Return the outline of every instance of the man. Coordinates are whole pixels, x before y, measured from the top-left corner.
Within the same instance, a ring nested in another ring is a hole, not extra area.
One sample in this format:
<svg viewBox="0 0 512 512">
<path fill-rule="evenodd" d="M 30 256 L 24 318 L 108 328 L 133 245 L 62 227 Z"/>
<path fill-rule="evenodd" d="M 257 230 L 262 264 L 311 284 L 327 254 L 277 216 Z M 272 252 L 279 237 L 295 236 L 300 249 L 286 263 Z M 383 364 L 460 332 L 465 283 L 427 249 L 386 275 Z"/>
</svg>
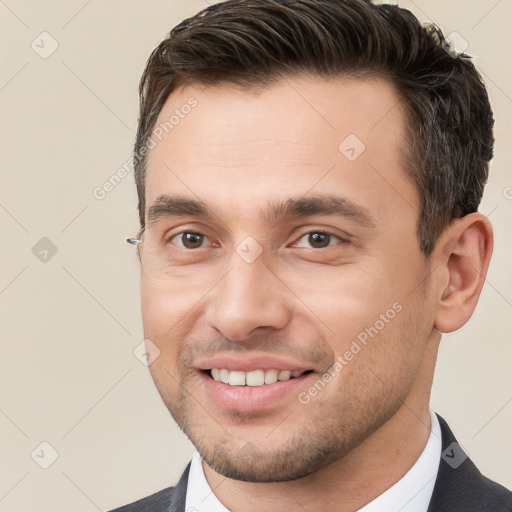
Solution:
<svg viewBox="0 0 512 512">
<path fill-rule="evenodd" d="M 479 298 L 492 252 L 492 227 L 478 210 L 493 150 L 493 119 L 483 81 L 466 55 L 458 56 L 435 27 L 423 28 L 410 11 L 360 0 L 231 0 L 208 8 L 177 26 L 151 55 L 141 81 L 141 110 L 135 152 L 141 235 L 130 241 L 138 246 L 141 262 L 141 294 L 144 329 L 151 374 L 167 408 L 198 450 L 175 488 L 168 488 L 116 511 L 279 511 L 288 509 L 314 511 L 512 511 L 512 493 L 482 476 L 457 443 L 446 423 L 428 408 L 440 335 L 458 329 L 470 319 Z"/>
</svg>

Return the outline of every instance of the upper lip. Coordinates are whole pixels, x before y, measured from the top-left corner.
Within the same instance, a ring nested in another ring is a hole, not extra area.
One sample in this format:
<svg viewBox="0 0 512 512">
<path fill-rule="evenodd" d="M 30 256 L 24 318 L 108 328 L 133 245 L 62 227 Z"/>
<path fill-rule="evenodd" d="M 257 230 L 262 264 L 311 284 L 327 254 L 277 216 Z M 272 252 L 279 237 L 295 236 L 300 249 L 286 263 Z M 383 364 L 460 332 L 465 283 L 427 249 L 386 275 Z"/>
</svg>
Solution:
<svg viewBox="0 0 512 512">
<path fill-rule="evenodd" d="M 196 364 L 196 368 L 200 370 L 209 370 L 213 368 L 220 369 L 226 369 L 230 371 L 240 371 L 249 372 L 255 370 L 268 370 L 273 369 L 278 370 L 301 371 L 314 370 L 311 366 L 306 363 L 283 358 L 276 356 L 251 354 L 253 355 L 241 355 L 228 354 L 224 355 L 219 355 L 209 358 L 200 359 Z"/>
</svg>

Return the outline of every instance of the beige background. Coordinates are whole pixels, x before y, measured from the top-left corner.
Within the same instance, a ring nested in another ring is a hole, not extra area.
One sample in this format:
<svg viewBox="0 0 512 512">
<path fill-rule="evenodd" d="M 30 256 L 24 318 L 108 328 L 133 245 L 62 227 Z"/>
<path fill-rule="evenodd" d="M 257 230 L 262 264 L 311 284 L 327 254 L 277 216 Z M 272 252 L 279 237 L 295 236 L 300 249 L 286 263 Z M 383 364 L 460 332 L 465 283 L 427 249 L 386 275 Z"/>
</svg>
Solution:
<svg viewBox="0 0 512 512">
<path fill-rule="evenodd" d="M 136 128 L 138 79 L 150 51 L 177 22 L 206 6 L 206 0 L 127 1 L 88 0 L 57 1 L 0 0 L 2 63 L 0 86 L 2 173 L 0 193 L 0 217 L 2 238 L 0 288 L 2 356 L 0 360 L 0 510 L 7 512 L 86 511 L 105 510 L 175 483 L 193 450 L 161 402 L 146 369 L 132 353 L 142 338 L 138 293 L 138 270 L 133 250 L 123 240 L 137 231 L 136 196 L 131 174 L 101 200 L 93 198 L 93 190 L 104 183 L 129 158 Z M 512 215 L 512 98 L 510 58 L 512 6 L 511 0 L 443 1 L 402 2 L 423 19 L 433 19 L 448 33 L 456 30 L 469 44 L 469 50 L 486 78 L 497 118 L 496 156 L 481 211 L 489 215 L 496 232 L 495 255 L 477 312 L 466 327 L 443 340 L 432 401 L 434 408 L 448 419 L 460 442 L 485 474 L 512 488 L 512 396 L 510 324 L 512 313 L 512 244 L 510 234 Z M 60 47 L 44 60 L 31 46 L 32 40 L 39 53 L 51 50 L 52 40 L 40 32 L 47 31 Z M 51 450 L 42 441 L 47 441 L 59 455 L 47 470 L 37 465 L 51 460 Z M 51 246 L 41 238 L 49 238 L 58 251 L 53 256 Z"/>
</svg>

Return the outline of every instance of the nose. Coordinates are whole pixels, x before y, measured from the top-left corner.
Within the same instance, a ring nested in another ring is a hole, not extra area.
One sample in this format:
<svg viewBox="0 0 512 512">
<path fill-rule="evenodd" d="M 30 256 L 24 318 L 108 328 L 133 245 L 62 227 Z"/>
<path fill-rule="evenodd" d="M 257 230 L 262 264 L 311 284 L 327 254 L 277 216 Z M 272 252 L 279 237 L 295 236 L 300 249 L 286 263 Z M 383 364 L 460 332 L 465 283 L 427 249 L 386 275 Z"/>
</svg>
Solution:
<svg viewBox="0 0 512 512">
<path fill-rule="evenodd" d="M 284 328 L 289 322 L 291 315 L 289 300 L 286 296 L 286 286 L 266 264 L 262 255 L 250 264 L 245 261 L 235 253 L 231 259 L 231 269 L 213 290 L 213 296 L 209 303 L 207 314 L 208 324 L 219 332 L 225 337 L 233 341 L 245 342 L 253 335 L 257 333 L 263 334 L 267 331 L 272 332 Z"/>
</svg>

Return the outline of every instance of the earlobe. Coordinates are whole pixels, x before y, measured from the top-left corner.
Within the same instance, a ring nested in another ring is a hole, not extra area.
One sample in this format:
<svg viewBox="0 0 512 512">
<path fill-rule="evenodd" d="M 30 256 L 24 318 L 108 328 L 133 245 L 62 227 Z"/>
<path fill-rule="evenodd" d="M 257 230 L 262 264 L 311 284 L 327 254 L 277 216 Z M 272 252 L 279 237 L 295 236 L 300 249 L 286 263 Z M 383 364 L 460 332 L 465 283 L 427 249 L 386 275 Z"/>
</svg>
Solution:
<svg viewBox="0 0 512 512">
<path fill-rule="evenodd" d="M 464 325 L 470 318 L 477 304 L 486 276 L 492 252 L 493 242 L 493 236 L 492 227 L 487 217 L 480 213 L 472 213 L 451 223 L 440 238 L 435 250 L 436 254 L 436 264 L 442 266 L 447 277 L 446 281 L 442 287 L 435 322 L 435 329 L 445 333 L 455 331 Z"/>
</svg>

